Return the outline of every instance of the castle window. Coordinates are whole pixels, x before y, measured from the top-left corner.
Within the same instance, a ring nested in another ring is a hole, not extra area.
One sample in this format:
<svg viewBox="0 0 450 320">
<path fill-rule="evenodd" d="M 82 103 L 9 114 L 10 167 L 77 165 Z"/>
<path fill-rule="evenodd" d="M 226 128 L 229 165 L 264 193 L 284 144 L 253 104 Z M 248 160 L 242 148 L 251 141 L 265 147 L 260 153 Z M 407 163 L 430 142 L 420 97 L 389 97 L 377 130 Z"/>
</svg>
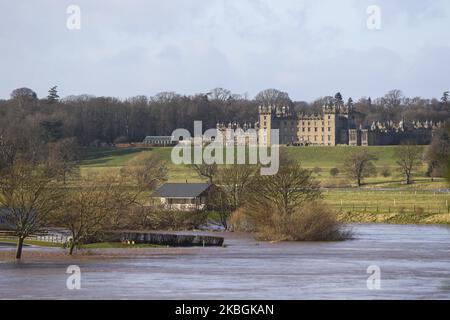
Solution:
<svg viewBox="0 0 450 320">
<path fill-rule="evenodd" d="M 315 126 L 314 131 L 317 132 L 318 130 L 317 126 L 316 128 Z"/>
<path fill-rule="evenodd" d="M 312 131 L 311 130 L 310 126 L 309 128 L 308 126 L 308 132 Z"/>
<path fill-rule="evenodd" d="M 323 128 L 322 126 L 321 131 L 324 132 L 324 127 Z"/>
<path fill-rule="evenodd" d="M 328 127 L 328 131 L 331 132 L 331 127 Z"/>
<path fill-rule="evenodd" d="M 331 140 L 331 136 L 329 134 L 328 139 L 330 142 Z"/>
<path fill-rule="evenodd" d="M 302 131 L 303 132 L 305 132 L 305 128 L 303 126 Z"/>
<path fill-rule="evenodd" d="M 331 119 L 331 117 L 332 116 L 328 115 L 328 119 Z"/>
</svg>

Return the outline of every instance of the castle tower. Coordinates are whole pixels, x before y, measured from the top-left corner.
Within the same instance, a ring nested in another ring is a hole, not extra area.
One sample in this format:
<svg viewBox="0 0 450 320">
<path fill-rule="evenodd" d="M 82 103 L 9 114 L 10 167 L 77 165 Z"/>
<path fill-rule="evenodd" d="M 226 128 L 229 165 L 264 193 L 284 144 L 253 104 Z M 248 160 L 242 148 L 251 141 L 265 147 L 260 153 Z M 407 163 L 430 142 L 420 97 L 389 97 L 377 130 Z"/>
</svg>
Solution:
<svg viewBox="0 0 450 320">
<path fill-rule="evenodd" d="M 258 135 L 259 143 L 262 145 L 269 145 L 271 144 L 271 140 L 272 118 L 272 107 L 270 106 L 259 106 L 259 126 Z"/>
<path fill-rule="evenodd" d="M 324 127 L 325 131 L 325 144 L 327 145 L 334 146 L 338 144 L 338 140 L 339 130 L 337 123 L 338 119 L 338 113 L 337 109 L 335 105 L 324 105 L 323 108 Z"/>
</svg>

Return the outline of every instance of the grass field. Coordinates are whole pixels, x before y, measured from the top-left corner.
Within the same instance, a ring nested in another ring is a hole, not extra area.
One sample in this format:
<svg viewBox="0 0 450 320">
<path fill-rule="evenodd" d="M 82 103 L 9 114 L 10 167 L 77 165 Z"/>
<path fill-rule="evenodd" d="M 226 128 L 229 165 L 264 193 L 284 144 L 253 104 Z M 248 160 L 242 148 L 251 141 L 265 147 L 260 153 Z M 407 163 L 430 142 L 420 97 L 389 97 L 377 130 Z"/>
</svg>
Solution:
<svg viewBox="0 0 450 320">
<path fill-rule="evenodd" d="M 24 244 L 26 246 L 32 245 L 35 246 L 47 247 L 62 248 L 62 246 L 61 244 L 43 241 L 39 241 L 27 239 L 25 239 Z M 16 244 L 17 242 L 17 238 L 13 238 L 10 237 L 6 238 L 0 238 L 0 243 L 7 243 Z"/>
<path fill-rule="evenodd" d="M 345 158 L 349 153 L 357 151 L 366 150 L 374 154 L 379 159 L 374 162 L 378 172 L 376 176 L 367 178 L 365 182 L 365 187 L 391 187 L 396 188 L 401 187 L 426 189 L 435 188 L 446 188 L 446 183 L 441 179 L 437 179 L 433 184 L 429 178 L 424 177 L 426 169 L 426 163 L 419 167 L 414 174 L 416 184 L 412 186 L 402 186 L 402 179 L 394 155 L 395 147 L 391 146 L 357 147 L 285 147 L 288 156 L 300 162 L 304 168 L 314 169 L 316 179 L 319 180 L 324 187 L 350 187 L 352 183 L 343 173 L 342 166 Z M 80 166 L 82 176 L 104 170 L 118 170 L 127 164 L 127 162 L 140 153 L 145 152 L 157 153 L 169 163 L 169 180 L 176 182 L 185 182 L 187 179 L 189 182 L 200 181 L 200 179 L 192 169 L 188 166 L 172 164 L 170 160 L 172 148 L 132 149 L 88 149 L 85 158 Z M 380 173 L 383 168 L 388 168 L 391 173 L 390 177 L 383 177 Z M 335 178 L 330 175 L 330 168 L 337 168 L 340 172 Z"/>
<path fill-rule="evenodd" d="M 314 176 L 326 190 L 323 195 L 325 201 L 338 211 L 341 218 L 346 221 L 359 222 L 425 223 L 450 223 L 449 205 L 450 201 L 450 194 L 446 192 L 439 192 L 438 189 L 446 189 L 449 185 L 442 179 L 437 179 L 433 181 L 425 176 L 426 163 L 419 167 L 414 174 L 414 184 L 407 186 L 403 184 L 394 155 L 395 147 L 389 146 L 357 147 L 286 147 L 287 154 L 301 163 L 303 167 L 314 170 Z M 154 148 L 150 149 L 90 149 L 81 164 L 80 171 L 82 175 L 87 175 L 104 170 L 108 171 L 119 170 L 138 154 L 142 152 L 150 152 L 159 154 L 162 158 L 168 161 L 169 180 L 173 182 L 196 182 L 201 180 L 189 166 L 171 164 L 170 160 L 171 148 Z M 361 188 L 352 188 L 352 182 L 343 174 L 342 165 L 345 158 L 350 152 L 366 150 L 376 155 L 378 159 L 375 164 L 378 174 L 365 180 L 365 185 Z M 388 168 L 392 175 L 388 177 L 381 176 L 380 171 L 384 168 Z M 336 167 L 341 171 L 336 177 L 330 176 L 330 169 Z"/>
</svg>

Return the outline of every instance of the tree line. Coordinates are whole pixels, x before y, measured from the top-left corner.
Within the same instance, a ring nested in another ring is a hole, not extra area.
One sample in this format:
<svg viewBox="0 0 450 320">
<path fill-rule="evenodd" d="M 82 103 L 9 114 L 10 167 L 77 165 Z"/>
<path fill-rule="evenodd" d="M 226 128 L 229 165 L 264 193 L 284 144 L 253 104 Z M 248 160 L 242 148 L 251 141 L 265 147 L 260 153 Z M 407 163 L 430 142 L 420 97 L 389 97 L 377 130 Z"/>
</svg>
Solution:
<svg viewBox="0 0 450 320">
<path fill-rule="evenodd" d="M 408 121 L 419 120 L 441 121 L 450 118 L 450 101 L 448 92 L 444 92 L 440 99 L 410 98 L 404 96 L 400 90 L 392 90 L 382 97 L 377 98 L 363 97 L 358 100 L 344 97 L 340 92 L 332 96 L 321 97 L 311 102 L 291 100 L 288 93 L 274 89 L 263 90 L 252 99 L 244 95 L 234 94 L 227 89 L 217 88 L 206 93 L 187 96 L 171 92 L 163 92 L 151 97 L 139 96 L 121 100 L 113 97 L 97 97 L 88 95 L 70 96 L 61 99 L 58 94 L 57 86 L 50 88 L 47 98 L 39 99 L 34 91 L 28 88 L 14 89 L 9 100 L 0 100 L 0 133 L 7 131 L 12 135 L 30 140 L 30 144 L 36 145 L 71 138 L 77 143 L 83 146 L 107 144 L 122 142 L 138 142 L 148 135 L 169 135 L 177 128 L 186 128 L 192 132 L 194 120 L 203 121 L 203 128 L 214 128 L 218 122 L 254 123 L 258 120 L 257 105 L 290 106 L 294 112 L 305 113 L 320 113 L 323 105 L 332 102 L 345 103 L 352 106 L 357 124 L 369 124 L 375 120 L 386 121 L 390 120 L 397 121 L 404 119 Z"/>
</svg>

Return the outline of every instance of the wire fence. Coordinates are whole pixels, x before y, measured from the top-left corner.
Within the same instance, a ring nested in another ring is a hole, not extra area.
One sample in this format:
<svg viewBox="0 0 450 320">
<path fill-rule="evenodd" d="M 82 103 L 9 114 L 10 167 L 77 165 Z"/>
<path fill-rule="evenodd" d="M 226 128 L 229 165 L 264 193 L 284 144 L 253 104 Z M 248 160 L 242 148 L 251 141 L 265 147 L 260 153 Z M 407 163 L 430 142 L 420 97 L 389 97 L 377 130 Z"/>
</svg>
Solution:
<svg viewBox="0 0 450 320">
<path fill-rule="evenodd" d="M 446 214 L 450 213 L 450 194 L 447 190 L 443 191 L 432 191 L 422 190 L 418 191 L 372 190 L 350 190 L 340 191 L 325 191 L 325 199 L 327 203 L 335 209 L 342 212 L 363 213 L 386 213 L 435 214 Z"/>
<path fill-rule="evenodd" d="M 379 205 L 367 204 L 369 205 L 359 204 L 347 204 L 330 204 L 334 209 L 340 211 L 344 212 L 361 213 L 401 213 L 420 214 L 424 213 L 429 214 L 446 214 L 450 213 L 450 207 L 447 205 L 431 205 L 409 204 L 405 204 L 393 206 Z"/>
</svg>

